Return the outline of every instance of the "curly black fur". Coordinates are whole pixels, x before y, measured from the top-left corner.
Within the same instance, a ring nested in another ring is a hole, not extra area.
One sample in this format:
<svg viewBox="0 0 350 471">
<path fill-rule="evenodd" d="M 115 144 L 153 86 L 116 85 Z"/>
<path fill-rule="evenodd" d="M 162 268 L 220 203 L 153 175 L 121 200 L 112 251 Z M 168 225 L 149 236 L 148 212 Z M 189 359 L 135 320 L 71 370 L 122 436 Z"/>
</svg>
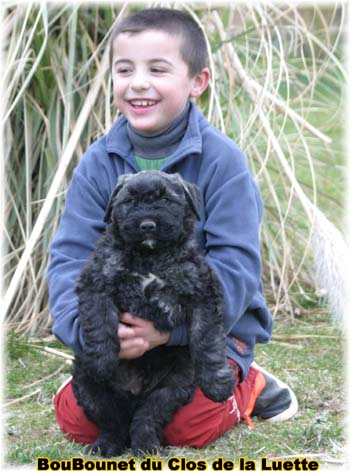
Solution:
<svg viewBox="0 0 350 471">
<path fill-rule="evenodd" d="M 76 356 L 73 375 L 74 393 L 89 419 L 99 426 L 101 433 L 98 439 L 89 447 L 92 452 L 100 451 L 106 457 L 118 455 L 129 446 L 134 453 L 153 452 L 161 447 L 163 426 L 171 421 L 174 414 L 180 407 L 191 401 L 195 384 L 199 385 L 205 395 L 213 401 L 222 402 L 231 396 L 234 385 L 233 370 L 226 362 L 222 296 L 217 279 L 196 244 L 193 235 L 199 203 L 199 188 L 185 181 L 177 174 L 169 175 L 156 170 L 121 177 L 112 195 L 106 214 L 107 231 L 97 242 L 96 249 L 78 279 L 77 286 L 81 327 L 84 341 L 84 353 Z M 119 344 L 117 334 L 119 313 L 128 312 L 152 321 L 159 331 L 169 330 L 181 324 L 187 324 L 189 333 L 189 347 L 158 347 L 133 360 L 118 360 Z"/>
</svg>

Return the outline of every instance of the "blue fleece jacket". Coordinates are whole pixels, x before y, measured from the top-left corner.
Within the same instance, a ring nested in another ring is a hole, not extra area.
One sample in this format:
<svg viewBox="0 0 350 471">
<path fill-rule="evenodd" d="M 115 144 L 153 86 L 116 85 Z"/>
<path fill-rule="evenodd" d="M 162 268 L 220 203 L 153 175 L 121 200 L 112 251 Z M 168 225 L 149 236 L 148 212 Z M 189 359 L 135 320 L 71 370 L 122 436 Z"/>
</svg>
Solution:
<svg viewBox="0 0 350 471">
<path fill-rule="evenodd" d="M 178 172 L 187 180 L 198 185 L 201 189 L 202 201 L 200 212 L 201 218 L 196 228 L 196 238 L 209 263 L 218 275 L 224 292 L 225 310 L 225 325 L 227 333 L 227 355 L 238 363 L 242 370 L 243 380 L 253 359 L 254 346 L 257 342 L 266 343 L 271 336 L 272 319 L 265 302 L 262 290 L 259 227 L 262 215 L 262 203 L 258 189 L 250 172 L 244 155 L 235 143 L 210 124 L 192 102 L 185 136 L 175 152 L 164 164 L 161 170 L 170 173 Z M 50 308 L 53 319 L 53 333 L 65 344 L 78 353 L 85 347 L 81 333 L 75 289 L 75 280 L 94 248 L 96 240 L 104 231 L 104 214 L 111 193 L 119 176 L 126 173 L 137 173 L 138 169 L 127 132 L 127 121 L 122 115 L 114 124 L 108 133 L 90 146 L 75 169 L 66 197 L 66 203 L 59 226 L 51 247 L 51 258 L 47 276 L 49 291 Z M 169 345 L 183 345 L 187 343 L 187 331 L 183 326 L 172 331 Z"/>
</svg>

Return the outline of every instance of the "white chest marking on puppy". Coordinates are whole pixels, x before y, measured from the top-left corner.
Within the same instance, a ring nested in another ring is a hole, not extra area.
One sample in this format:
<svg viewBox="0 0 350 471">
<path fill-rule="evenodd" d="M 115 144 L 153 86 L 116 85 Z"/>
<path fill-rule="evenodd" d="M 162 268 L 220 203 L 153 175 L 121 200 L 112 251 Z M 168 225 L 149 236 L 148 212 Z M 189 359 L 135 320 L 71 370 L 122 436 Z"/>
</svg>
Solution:
<svg viewBox="0 0 350 471">
<path fill-rule="evenodd" d="M 164 286 L 164 282 L 158 277 L 155 275 L 151 273 L 150 273 L 146 276 L 141 276 L 142 284 L 142 290 L 144 291 L 148 285 L 154 281 L 156 281 L 158 284 L 160 288 Z"/>
</svg>

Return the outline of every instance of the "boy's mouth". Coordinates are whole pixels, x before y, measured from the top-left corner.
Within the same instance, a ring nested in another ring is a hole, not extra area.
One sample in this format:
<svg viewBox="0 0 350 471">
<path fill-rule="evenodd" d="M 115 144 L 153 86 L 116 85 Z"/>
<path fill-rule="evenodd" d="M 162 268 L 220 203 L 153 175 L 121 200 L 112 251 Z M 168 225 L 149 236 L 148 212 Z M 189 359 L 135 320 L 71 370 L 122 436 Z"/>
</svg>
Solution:
<svg viewBox="0 0 350 471">
<path fill-rule="evenodd" d="M 129 100 L 129 104 L 130 103 L 132 107 L 137 108 L 147 108 L 153 106 L 157 104 L 157 101 L 153 100 L 143 99 L 136 99 L 132 100 Z"/>
</svg>

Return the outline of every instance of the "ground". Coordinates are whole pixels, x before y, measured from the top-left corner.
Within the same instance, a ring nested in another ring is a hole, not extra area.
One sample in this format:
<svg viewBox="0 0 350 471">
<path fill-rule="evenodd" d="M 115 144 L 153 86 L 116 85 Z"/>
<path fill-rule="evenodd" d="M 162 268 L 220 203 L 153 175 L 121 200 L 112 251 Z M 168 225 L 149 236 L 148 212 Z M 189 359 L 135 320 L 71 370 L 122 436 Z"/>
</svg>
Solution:
<svg viewBox="0 0 350 471">
<path fill-rule="evenodd" d="M 345 374 L 344 370 L 345 340 L 336 324 L 326 310 L 312 309 L 296 319 L 283 318 L 275 320 L 274 336 L 268 345 L 259 345 L 256 351 L 256 361 L 292 386 L 299 400 L 299 411 L 293 419 L 279 424 L 270 424 L 254 419 L 255 430 L 250 430 L 244 422 L 203 450 L 171 448 L 168 456 L 183 456 L 190 460 L 206 460 L 210 465 L 218 456 L 238 463 L 239 457 L 259 461 L 262 456 L 271 459 L 294 459 L 301 456 L 321 462 L 321 470 L 330 465 L 341 465 L 344 461 L 346 407 Z M 43 351 L 48 346 L 70 353 L 51 338 L 46 341 L 23 340 L 12 334 L 8 338 L 7 345 L 5 415 L 7 426 L 6 462 L 14 465 L 33 463 L 33 467 L 38 456 L 46 456 L 52 460 L 61 460 L 79 456 L 89 459 L 82 446 L 67 442 L 58 429 L 55 421 L 52 398 L 58 387 L 70 375 L 70 366 L 61 358 Z"/>
</svg>

